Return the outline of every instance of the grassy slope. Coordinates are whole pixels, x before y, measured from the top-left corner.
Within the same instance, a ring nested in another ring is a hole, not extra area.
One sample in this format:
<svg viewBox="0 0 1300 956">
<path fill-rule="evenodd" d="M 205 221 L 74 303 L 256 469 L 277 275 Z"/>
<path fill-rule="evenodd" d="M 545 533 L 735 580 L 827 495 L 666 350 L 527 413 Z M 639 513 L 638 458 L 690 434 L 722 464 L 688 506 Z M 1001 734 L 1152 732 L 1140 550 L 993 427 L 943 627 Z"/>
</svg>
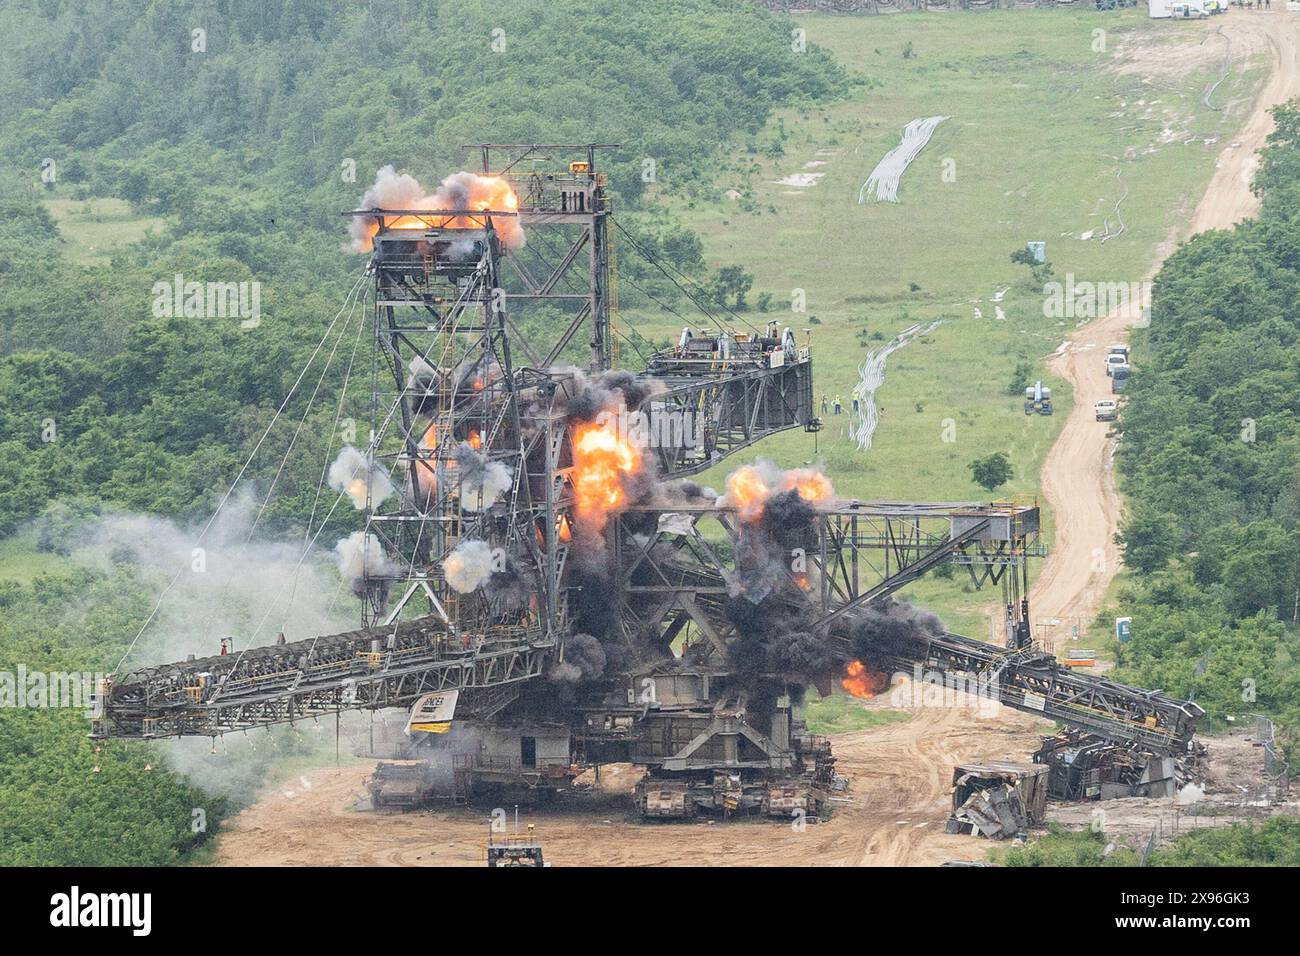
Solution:
<svg viewBox="0 0 1300 956">
<path fill-rule="evenodd" d="M 54 554 L 37 552 L 36 547 L 36 532 L 29 527 L 7 537 L 0 538 L 0 581 L 11 580 L 28 585 L 39 575 L 56 571 L 66 564 L 66 560 Z"/>
<path fill-rule="evenodd" d="M 94 265 L 107 264 L 116 248 L 143 238 L 149 230 L 162 230 L 165 221 L 155 217 L 144 217 L 136 215 L 125 200 L 109 198 L 95 198 L 83 200 L 69 198 L 57 189 L 51 192 L 45 200 L 45 205 L 56 220 L 60 233 L 67 242 L 64 254 L 69 260 L 80 265 Z"/>
<path fill-rule="evenodd" d="M 1258 69 L 1235 73 L 1214 97 L 1230 107 L 1219 113 L 1200 104 L 1202 89 L 1219 74 L 1214 58 L 1181 76 L 1159 76 L 1151 83 L 1106 69 L 1122 40 L 1139 36 L 1147 43 L 1186 43 L 1188 33 L 1148 20 L 1143 11 L 1025 11 L 868 17 L 802 16 L 809 37 L 869 80 L 845 102 L 804 114 L 787 112 L 723 163 L 711 198 L 674 206 L 704 238 L 710 262 L 741 262 L 757 275 L 751 303 L 762 290 L 774 294 L 773 318 L 813 330 L 817 396 L 841 394 L 847 402 L 865 353 L 912 323 L 945 317 L 945 325 L 891 357 L 877 402 L 885 409 L 872 451 L 861 454 L 846 439 L 847 417 L 829 417 L 815 456 L 811 436 L 792 431 L 763 443 L 761 454 L 786 466 L 815 459 L 826 466 L 841 492 L 857 497 L 950 500 L 989 498 L 970 478 L 968 461 L 1004 449 L 1015 463 L 1016 476 L 997 496 L 1036 496 L 1040 465 L 1071 405 L 1068 387 L 1052 380 L 1058 415 L 1026 418 L 1006 388 L 1017 360 L 1040 363 L 1062 341 L 1068 322 L 1043 317 L 1041 292 L 1007 256 L 1029 239 L 1045 239 L 1056 276 L 1110 282 L 1144 280 L 1156 246 L 1183 225 L 1210 178 L 1219 147 L 1203 140 L 1232 134 L 1261 75 Z M 908 121 L 926 115 L 951 115 L 903 178 L 898 204 L 857 205 L 858 189 Z M 975 594 L 957 580 L 921 582 L 909 594 L 942 611 L 949 625 L 972 634 L 986 633 L 986 593 Z M 1064 236 L 1099 228 L 1120 195 L 1117 168 L 1130 191 L 1121 212 L 1129 231 L 1106 244 Z M 824 179 L 800 191 L 771 182 L 821 160 Z M 1194 144 L 1157 145 L 1169 108 L 1176 111 Z M 645 335 L 676 337 L 677 322 L 625 314 Z M 790 289 L 806 289 L 808 316 L 789 313 Z M 721 195 L 729 187 L 751 196 L 755 214 Z M 763 155 L 783 126 L 788 135 L 778 159 Z M 1093 29 L 1106 28 L 1109 53 L 1093 53 Z M 994 319 L 993 292 L 1006 287 L 1004 322 Z M 956 181 L 943 182 L 943 159 L 955 160 Z M 955 442 L 940 440 L 945 418 L 956 424 Z M 735 463 L 704 477 L 717 486 Z M 747 317 L 757 325 L 767 318 L 754 310 Z M 915 57 L 901 56 L 910 41 Z"/>
</svg>

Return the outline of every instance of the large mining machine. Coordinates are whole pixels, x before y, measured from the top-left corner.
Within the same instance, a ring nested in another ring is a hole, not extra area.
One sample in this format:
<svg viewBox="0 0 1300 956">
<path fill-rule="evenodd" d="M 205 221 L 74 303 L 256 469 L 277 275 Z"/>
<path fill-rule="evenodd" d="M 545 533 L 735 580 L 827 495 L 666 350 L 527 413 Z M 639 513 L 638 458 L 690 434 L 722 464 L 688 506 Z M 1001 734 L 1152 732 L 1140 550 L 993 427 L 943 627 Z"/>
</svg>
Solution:
<svg viewBox="0 0 1300 956">
<path fill-rule="evenodd" d="M 836 781 L 831 749 L 795 716 L 805 687 L 883 690 L 897 671 L 966 686 L 1005 705 L 1171 755 L 1187 750 L 1200 712 L 1196 705 L 1070 671 L 1034 645 L 1029 629 L 1027 561 L 1041 554 L 1038 508 L 1024 503 L 908 503 L 843 499 L 818 472 L 751 463 L 735 468 L 720 493 L 687 480 L 781 430 L 815 430 L 811 344 L 777 323 L 760 329 L 692 294 L 690 279 L 654 262 L 706 314 L 706 328 L 685 328 L 676 345 L 645 356 L 642 372 L 623 370 L 611 263 L 613 231 L 650 259 L 634 235 L 615 225 L 600 159 L 610 147 L 593 145 L 483 145 L 481 172 L 450 177 L 435 194 L 392 208 L 375 202 L 348 214 L 355 246 L 369 253 L 373 356 L 370 439 L 345 493 L 364 506 L 365 528 L 353 535 L 362 619 L 357 630 L 114 674 L 102 688 L 91 735 L 99 739 L 213 736 L 356 710 L 416 707 L 410 728 L 456 723 L 487 728 L 461 753 L 454 734 L 411 732 L 451 760 L 465 793 L 511 785 L 560 787 L 581 768 L 625 761 L 647 768 L 636 797 L 645 817 L 681 818 L 700 812 L 819 813 Z M 943 562 L 965 569 L 975 587 L 1000 586 L 1007 611 L 1005 648 L 948 633 L 933 617 L 894 599 L 895 592 Z"/>
</svg>

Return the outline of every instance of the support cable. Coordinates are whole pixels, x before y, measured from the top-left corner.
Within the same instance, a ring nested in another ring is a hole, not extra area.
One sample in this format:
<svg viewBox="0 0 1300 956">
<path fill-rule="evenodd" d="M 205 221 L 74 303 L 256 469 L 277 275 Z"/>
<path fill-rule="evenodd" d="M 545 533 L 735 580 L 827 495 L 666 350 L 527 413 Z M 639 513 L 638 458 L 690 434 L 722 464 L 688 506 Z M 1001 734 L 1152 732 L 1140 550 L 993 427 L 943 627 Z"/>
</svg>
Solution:
<svg viewBox="0 0 1300 956">
<path fill-rule="evenodd" d="M 195 546 L 202 542 L 213 525 L 295 393 L 315 359 L 320 352 L 347 305 L 343 305 L 334 317 L 293 384 L 278 407 L 271 421 L 260 437 L 229 487 L 195 540 Z M 184 572 L 186 565 L 182 564 L 158 597 L 149 614 L 131 641 L 112 673 L 116 674 L 156 616 L 163 601 Z M 365 278 L 364 272 L 354 285 L 354 290 L 359 287 Z M 348 298 L 354 293 L 350 292 Z"/>
</svg>

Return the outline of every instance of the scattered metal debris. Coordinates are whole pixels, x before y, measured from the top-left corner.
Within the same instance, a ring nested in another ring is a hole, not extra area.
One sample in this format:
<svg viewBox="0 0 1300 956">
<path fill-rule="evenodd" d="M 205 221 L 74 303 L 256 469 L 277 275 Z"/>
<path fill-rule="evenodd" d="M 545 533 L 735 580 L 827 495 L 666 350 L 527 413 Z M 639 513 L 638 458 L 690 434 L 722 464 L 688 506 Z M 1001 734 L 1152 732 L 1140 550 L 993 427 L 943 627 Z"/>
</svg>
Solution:
<svg viewBox="0 0 1300 956">
<path fill-rule="evenodd" d="M 1135 796 L 1156 797 L 1174 797 L 1199 775 L 1204 748 L 1200 747 L 1185 755 L 1157 754 L 1136 745 L 1110 740 L 1078 730 L 1066 730 L 1052 736 L 1042 738 L 1042 745 L 1034 757 L 1035 763 L 1049 769 L 1048 790 L 1051 799 L 1063 801 L 1104 800 Z"/>
<path fill-rule="evenodd" d="M 953 812 L 945 828 L 946 833 L 969 833 L 996 839 L 1006 839 L 1025 834 L 1030 827 L 1042 824 L 1045 818 L 1048 768 L 1041 765 L 994 761 L 981 764 L 961 765 L 954 769 Z"/>
<path fill-rule="evenodd" d="M 407 810 L 416 808 L 428 802 L 434 791 L 434 782 L 431 765 L 426 761 L 411 761 L 407 762 L 380 762 L 365 783 L 372 799 L 372 806 L 377 810 Z"/>
</svg>

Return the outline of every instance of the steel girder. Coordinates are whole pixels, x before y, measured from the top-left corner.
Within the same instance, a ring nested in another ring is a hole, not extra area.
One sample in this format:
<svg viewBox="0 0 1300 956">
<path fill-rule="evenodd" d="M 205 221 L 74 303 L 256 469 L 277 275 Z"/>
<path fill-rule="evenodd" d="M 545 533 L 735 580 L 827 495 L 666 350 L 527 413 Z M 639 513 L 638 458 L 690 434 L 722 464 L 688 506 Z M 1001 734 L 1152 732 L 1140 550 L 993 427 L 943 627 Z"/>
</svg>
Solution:
<svg viewBox="0 0 1300 956">
<path fill-rule="evenodd" d="M 1022 564 L 1037 551 L 1037 509 L 1031 506 L 959 503 L 919 504 L 849 501 L 820 509 L 798 558 L 804 570 L 794 571 L 795 561 L 785 562 L 780 600 L 816 617 L 823 630 L 857 607 L 883 599 L 944 560 L 960 560 L 978 565 L 982 554 L 996 553 L 998 561 Z M 734 632 L 722 611 L 727 599 L 742 592 L 734 556 L 742 528 L 736 509 L 711 502 L 686 501 L 679 504 L 658 503 L 652 508 L 635 507 L 614 523 L 614 548 L 620 563 L 615 580 L 623 600 L 623 630 L 626 637 L 659 629 L 661 622 L 671 629 L 693 625 L 717 651 Z M 660 516 L 654 532 L 642 533 L 639 526 L 648 512 Z"/>
<path fill-rule="evenodd" d="M 422 694 L 451 689 L 469 690 L 495 688 L 534 678 L 541 673 L 553 644 L 537 633 L 507 632 L 468 648 L 428 620 L 406 624 L 397 632 L 362 631 L 256 649 L 250 652 L 146 669 L 111 681 L 101 692 L 92 726 L 92 737 L 154 737 L 219 734 L 351 710 L 410 705 Z"/>
<path fill-rule="evenodd" d="M 656 356 L 646 375 L 664 384 L 667 390 L 656 395 L 646 404 L 646 425 L 653 439 L 650 449 L 659 474 L 668 478 L 694 475 L 766 437 L 788 429 L 807 425 L 813 417 L 812 364 L 806 349 L 799 359 L 772 368 L 767 362 L 770 352 L 733 346 L 732 358 L 696 375 L 684 375 Z"/>
<path fill-rule="evenodd" d="M 918 666 L 945 675 L 963 674 L 975 679 L 978 686 L 985 687 L 1004 705 L 1089 730 L 1114 743 L 1135 744 L 1154 753 L 1171 755 L 1186 752 L 1203 711 L 1196 703 L 1169 698 L 1160 692 L 1126 686 L 1097 675 L 1083 675 L 1063 666 L 1050 655 L 1035 650 L 1005 651 L 990 644 L 949 633 L 907 647 L 882 649 L 880 664 L 902 669 Z"/>
</svg>

